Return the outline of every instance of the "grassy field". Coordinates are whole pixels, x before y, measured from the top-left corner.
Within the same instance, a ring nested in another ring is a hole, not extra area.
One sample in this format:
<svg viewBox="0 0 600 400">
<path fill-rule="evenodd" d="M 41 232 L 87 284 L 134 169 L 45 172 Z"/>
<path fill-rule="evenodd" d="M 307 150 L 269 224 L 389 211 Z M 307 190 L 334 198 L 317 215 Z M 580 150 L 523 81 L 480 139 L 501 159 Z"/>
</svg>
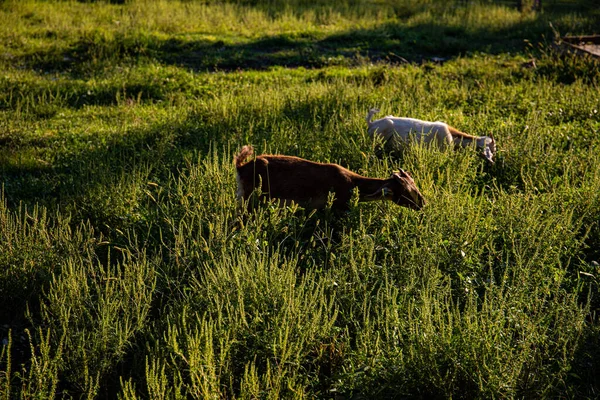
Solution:
<svg viewBox="0 0 600 400">
<path fill-rule="evenodd" d="M 509 2 L 420 0 L 172 1 L 77 2 L 4 0 L 0 6 L 0 399 L 93 398 L 148 399 L 195 398 L 335 398 L 598 398 L 600 384 L 600 62 L 556 53 L 551 47 L 555 35 L 600 33 L 600 11 L 593 1 L 544 1 L 542 12 L 520 12 Z M 411 172 L 429 205 L 417 212 L 386 203 L 352 204 L 348 213 L 264 205 L 243 221 L 236 214 L 234 155 L 244 144 L 253 144 L 257 153 L 281 153 L 340 164 L 365 175 L 384 178 L 400 167 Z M 488 165 L 472 151 L 446 152 L 414 145 L 399 158 L 375 157 L 376 144 L 366 133 L 365 115 L 372 106 L 390 114 L 442 121 L 476 135 L 494 134 L 499 148 L 495 165 Z"/>
</svg>

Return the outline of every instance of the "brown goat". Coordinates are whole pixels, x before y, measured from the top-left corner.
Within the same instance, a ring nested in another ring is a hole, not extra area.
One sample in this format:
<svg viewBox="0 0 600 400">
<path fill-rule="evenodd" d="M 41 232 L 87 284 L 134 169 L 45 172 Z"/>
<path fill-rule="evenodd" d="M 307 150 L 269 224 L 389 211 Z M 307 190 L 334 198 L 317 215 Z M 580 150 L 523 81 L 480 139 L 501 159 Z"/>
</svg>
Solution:
<svg viewBox="0 0 600 400">
<path fill-rule="evenodd" d="M 248 162 L 244 163 L 253 153 L 252 146 L 244 146 L 235 158 L 238 186 L 237 194 L 239 199 L 247 200 L 257 186 L 261 186 L 262 194 L 270 199 L 279 199 L 287 203 L 294 202 L 311 209 L 324 208 L 327 204 L 329 193 L 333 192 L 335 197 L 332 208 L 346 210 L 354 188 L 358 188 L 359 201 L 390 200 L 399 205 L 418 210 L 425 206 L 425 201 L 411 176 L 402 170 L 388 179 L 380 179 L 364 177 L 336 164 L 318 163 L 296 157 L 280 155 L 261 155 Z"/>
</svg>

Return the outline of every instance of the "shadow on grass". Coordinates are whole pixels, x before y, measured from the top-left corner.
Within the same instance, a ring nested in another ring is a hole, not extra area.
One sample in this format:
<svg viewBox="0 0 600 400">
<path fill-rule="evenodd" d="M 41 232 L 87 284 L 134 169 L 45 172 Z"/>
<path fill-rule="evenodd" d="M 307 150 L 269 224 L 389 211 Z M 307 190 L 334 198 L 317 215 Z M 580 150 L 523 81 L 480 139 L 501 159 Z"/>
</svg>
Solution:
<svg viewBox="0 0 600 400">
<path fill-rule="evenodd" d="M 357 29 L 325 36 L 317 33 L 283 34 L 264 37 L 245 43 L 229 44 L 221 40 L 203 39 L 189 40 L 173 37 L 164 39 L 153 36 L 122 35 L 109 39 L 99 34 L 82 39 L 63 52 L 39 52 L 27 55 L 21 60 L 27 66 L 45 71 L 71 72 L 77 75 L 90 73 L 100 68 L 104 62 L 112 64 L 125 63 L 147 58 L 169 65 L 175 65 L 194 70 L 204 71 L 261 70 L 276 66 L 317 68 L 329 65 L 351 65 L 362 62 L 383 62 L 396 63 L 413 62 L 418 63 L 433 57 L 447 59 L 457 57 L 470 52 L 483 52 L 491 54 L 524 50 L 524 40 L 538 43 L 544 36 L 552 38 L 552 31 L 544 19 L 539 18 L 533 21 L 523 20 L 498 29 L 482 28 L 471 29 L 458 26 L 448 26 L 442 23 L 424 23 L 409 27 L 399 23 L 387 23 L 371 29 Z"/>
<path fill-rule="evenodd" d="M 97 77 L 109 71 L 118 72 L 117 67 L 154 63 L 179 67 L 194 71 L 249 71 L 276 68 L 318 68 L 335 65 L 350 66 L 378 63 L 392 65 L 446 60 L 478 52 L 492 54 L 521 52 L 530 54 L 532 50 L 525 41 L 534 44 L 551 39 L 554 34 L 548 22 L 552 16 L 539 14 L 535 19 L 524 18 L 498 28 L 488 27 L 475 28 L 431 22 L 409 25 L 401 23 L 386 23 L 370 29 L 355 29 L 328 35 L 322 33 L 306 32 L 266 36 L 246 42 L 227 43 L 222 40 L 191 34 L 189 38 L 174 36 L 166 38 L 132 32 L 118 34 L 108 37 L 100 32 L 91 33 L 65 48 L 57 46 L 48 50 L 35 52 L 13 59 L 14 64 L 46 73 L 56 72 L 65 74 L 66 81 L 49 82 L 45 87 L 17 87 L 5 82 L 2 88 L 5 93 L 16 91 L 34 99 L 56 94 L 55 104 L 77 108 L 89 105 L 115 105 L 121 98 L 138 95 L 138 101 L 165 101 L 175 92 L 200 98 L 210 95 L 210 89 L 185 83 L 176 84 L 164 79 L 116 81 L 111 85 L 90 85 L 79 78 L 92 76 Z M 552 58 L 551 62 L 540 62 L 536 73 L 563 83 L 571 83 L 578 79 L 598 79 L 600 68 L 597 63 L 579 60 L 572 61 L 570 57 L 564 60 Z M 32 101 L 31 109 L 35 115 L 41 118 L 52 116 L 60 107 Z M 5 96 L 0 105 L 10 109 L 18 106 L 22 100 L 20 96 Z"/>
</svg>

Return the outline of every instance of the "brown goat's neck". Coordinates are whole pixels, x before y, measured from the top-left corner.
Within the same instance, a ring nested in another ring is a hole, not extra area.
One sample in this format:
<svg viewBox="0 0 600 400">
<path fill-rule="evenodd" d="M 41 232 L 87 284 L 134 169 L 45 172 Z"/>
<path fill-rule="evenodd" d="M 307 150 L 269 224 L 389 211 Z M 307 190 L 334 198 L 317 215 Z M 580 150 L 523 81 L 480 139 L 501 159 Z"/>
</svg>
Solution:
<svg viewBox="0 0 600 400">
<path fill-rule="evenodd" d="M 354 185 L 359 189 L 359 200 L 364 201 L 364 197 L 371 195 L 378 191 L 382 189 L 387 180 L 381 179 L 364 177 L 356 174 L 353 178 Z"/>
</svg>

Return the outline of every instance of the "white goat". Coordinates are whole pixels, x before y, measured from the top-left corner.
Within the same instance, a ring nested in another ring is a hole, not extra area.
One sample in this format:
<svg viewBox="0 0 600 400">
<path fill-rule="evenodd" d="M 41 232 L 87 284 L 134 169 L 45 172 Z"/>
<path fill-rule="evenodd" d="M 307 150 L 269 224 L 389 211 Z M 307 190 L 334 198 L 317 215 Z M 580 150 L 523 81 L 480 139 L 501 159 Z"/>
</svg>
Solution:
<svg viewBox="0 0 600 400">
<path fill-rule="evenodd" d="M 368 113 L 366 119 L 368 126 L 368 133 L 372 137 L 376 134 L 383 138 L 387 143 L 394 139 L 399 138 L 401 142 L 406 143 L 413 141 L 428 143 L 434 143 L 441 149 L 445 149 L 449 146 L 458 146 L 465 148 L 471 146 L 474 142 L 477 149 L 482 151 L 481 156 L 491 163 L 494 164 L 493 157 L 496 152 L 495 140 L 491 137 L 485 136 L 474 136 L 459 131 L 443 122 L 438 121 L 434 122 L 425 121 L 411 118 L 388 116 L 371 122 L 372 116 L 380 110 L 373 107 Z"/>
<path fill-rule="evenodd" d="M 354 188 L 358 189 L 359 201 L 392 200 L 395 204 L 419 210 L 425 205 L 425 201 L 410 175 L 402 170 L 388 179 L 380 179 L 364 177 L 335 164 L 318 163 L 296 157 L 280 155 L 262 155 L 245 162 L 253 153 L 252 146 L 244 146 L 235 158 L 235 165 L 237 170 L 238 198 L 247 200 L 256 188 L 260 187 L 263 197 L 279 199 L 287 203 L 294 202 L 311 209 L 326 207 L 330 191 L 334 193 L 335 197 L 332 207 L 338 209 L 347 209 Z"/>
</svg>

